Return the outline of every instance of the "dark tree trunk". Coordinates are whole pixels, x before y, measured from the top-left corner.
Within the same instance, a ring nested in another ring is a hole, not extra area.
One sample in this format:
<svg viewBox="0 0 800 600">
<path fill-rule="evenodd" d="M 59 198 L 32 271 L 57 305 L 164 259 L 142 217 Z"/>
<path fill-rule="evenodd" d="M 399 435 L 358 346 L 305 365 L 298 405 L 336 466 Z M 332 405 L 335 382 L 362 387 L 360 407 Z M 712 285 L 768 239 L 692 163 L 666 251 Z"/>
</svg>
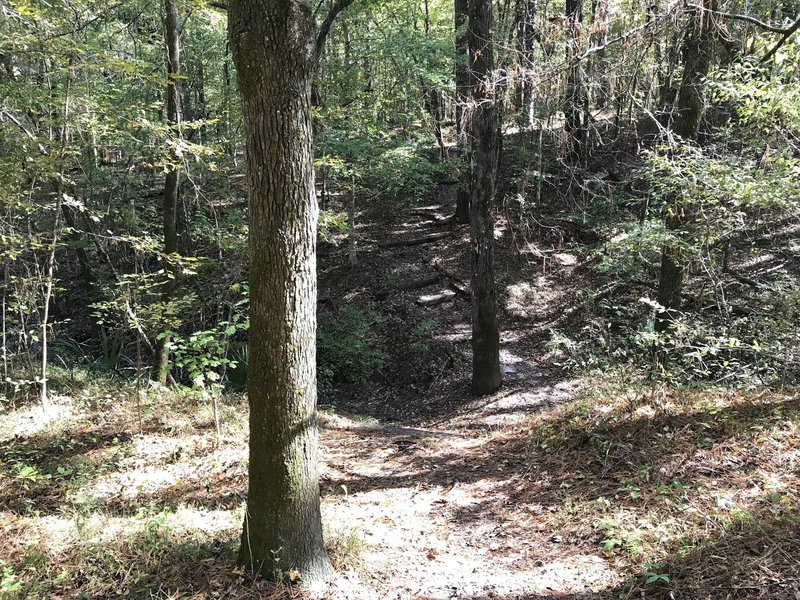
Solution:
<svg viewBox="0 0 800 600">
<path fill-rule="evenodd" d="M 165 0 L 165 36 L 167 55 L 167 120 L 169 125 L 175 129 L 173 135 L 179 135 L 180 117 L 180 35 L 177 9 L 171 0 Z M 162 204 L 163 216 L 164 254 L 169 257 L 177 253 L 177 206 L 180 174 L 178 169 L 173 169 L 166 173 Z M 169 351 L 170 337 L 163 332 L 156 344 L 152 377 L 157 383 L 166 384 L 169 372 Z M 168 279 L 163 287 L 162 298 L 165 304 L 171 302 L 175 295 L 177 271 L 173 261 L 168 259 L 167 267 Z M 174 153 L 171 160 L 176 161 L 177 157 Z"/>
<path fill-rule="evenodd" d="M 681 306 L 681 296 L 685 274 L 685 262 L 678 248 L 673 245 L 668 244 L 663 247 L 660 274 L 657 295 L 657 302 L 665 308 L 656 315 L 655 330 L 659 332 L 664 332 L 669 328 L 670 324 L 675 322 L 676 312 Z M 672 233 L 678 231 L 681 226 L 682 219 L 678 216 L 667 219 L 667 229 Z"/>
<path fill-rule="evenodd" d="M 470 141 L 470 222 L 472 281 L 472 336 L 473 366 L 471 390 L 474 395 L 489 394 L 501 386 L 499 352 L 499 331 L 497 321 L 497 305 L 494 278 L 494 221 L 491 214 L 496 187 L 496 172 L 498 161 L 498 116 L 491 78 L 493 69 L 492 18 L 492 0 L 471 0 L 469 16 L 469 63 L 471 80 Z"/>
<path fill-rule="evenodd" d="M 610 104 L 613 92 L 608 59 L 606 55 L 605 47 L 608 42 L 609 14 L 608 9 L 608 0 L 592 0 L 592 10 L 590 32 L 590 46 L 603 48 L 592 56 L 590 61 L 592 77 L 600 83 L 596 86 L 599 93 L 593 98 L 595 106 L 601 109 L 607 108 Z"/>
<path fill-rule="evenodd" d="M 470 79 L 469 75 L 468 50 L 468 10 L 469 0 L 454 0 L 455 46 L 455 83 L 456 87 L 455 100 L 455 113 L 456 127 L 462 159 L 467 153 L 466 144 L 464 110 L 469 94 Z M 457 223 L 464 224 L 468 223 L 470 219 L 470 196 L 468 178 L 464 177 L 457 187 L 455 219 Z"/>
<path fill-rule="evenodd" d="M 683 44 L 682 53 L 684 69 L 678 99 L 678 112 L 675 128 L 676 133 L 687 139 L 693 140 L 697 138 L 702 117 L 705 111 L 705 98 L 703 83 L 709 72 L 714 48 L 715 32 L 713 11 L 717 10 L 717 0 L 703 0 L 703 11 L 698 10 L 693 16 Z"/>
<path fill-rule="evenodd" d="M 434 137 L 436 141 L 439 151 L 440 159 L 443 160 L 447 158 L 447 150 L 444 141 L 442 128 L 442 124 L 444 120 L 444 106 L 442 96 L 442 91 L 434 85 L 422 83 L 423 95 L 423 103 L 432 120 Z"/>
<path fill-rule="evenodd" d="M 703 86 L 703 81 L 709 72 L 714 49 L 715 33 L 712 11 L 717 10 L 717 0 L 703 0 L 704 10 L 695 13 L 687 31 L 682 50 L 684 68 L 678 101 L 678 112 L 674 130 L 686 140 L 696 140 L 705 107 L 705 96 Z M 658 302 L 665 308 L 656 317 L 656 331 L 665 331 L 675 319 L 675 311 L 680 308 L 683 283 L 685 278 L 686 262 L 679 249 L 676 245 L 666 244 L 662 252 L 662 260 L 658 290 Z M 672 199 L 666 224 L 669 231 L 679 235 L 685 226 L 688 207 L 682 205 L 682 199 L 677 197 Z"/>
<path fill-rule="evenodd" d="M 209 118 L 208 109 L 206 102 L 205 83 L 205 78 L 203 62 L 203 56 L 198 56 L 197 79 L 197 106 L 199 118 L 204 120 Z M 206 144 L 205 125 L 204 125 L 199 129 L 200 143 L 202 144 Z"/>
<path fill-rule="evenodd" d="M 333 572 L 323 544 L 320 512 L 316 407 L 316 228 L 318 212 L 314 187 L 312 157 L 311 85 L 315 66 L 314 25 L 310 0 L 232 0 L 229 9 L 229 34 L 239 82 L 245 130 L 250 219 L 250 365 L 247 382 L 250 414 L 249 489 L 239 559 L 240 564 L 270 577 L 296 569 L 307 586 L 321 583 Z"/>
<path fill-rule="evenodd" d="M 519 121 L 521 126 L 529 126 L 531 122 L 531 116 L 533 97 L 533 91 L 532 78 L 527 74 L 532 67 L 534 58 L 533 54 L 535 42 L 535 7 L 534 0 L 516 0 L 515 13 L 515 43 L 517 67 L 516 72 L 514 101 L 515 107 L 519 113 Z"/>
<path fill-rule="evenodd" d="M 588 147 L 588 116 L 585 112 L 587 98 L 581 62 L 576 60 L 580 47 L 581 31 L 583 19 L 582 0 L 566 0 L 566 15 L 569 28 L 569 36 L 567 44 L 567 60 L 569 64 L 567 84 L 564 107 L 565 121 L 565 127 L 570 136 L 570 156 L 574 163 L 585 163 Z"/>
<path fill-rule="evenodd" d="M 64 220 L 70 230 L 69 236 L 70 242 L 74 244 L 74 250 L 79 262 L 81 276 L 88 290 L 94 279 L 94 275 L 88 255 L 83 245 L 83 241 L 77 229 L 75 218 L 72 208 L 62 203 L 61 209 Z"/>
</svg>

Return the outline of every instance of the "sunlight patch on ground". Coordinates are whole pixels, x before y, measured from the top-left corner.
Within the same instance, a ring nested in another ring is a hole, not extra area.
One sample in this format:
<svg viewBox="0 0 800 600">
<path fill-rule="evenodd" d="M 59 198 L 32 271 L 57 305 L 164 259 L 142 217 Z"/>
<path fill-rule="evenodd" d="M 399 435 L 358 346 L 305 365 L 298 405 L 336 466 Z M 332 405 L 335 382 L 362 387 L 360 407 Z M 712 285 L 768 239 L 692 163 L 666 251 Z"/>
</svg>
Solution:
<svg viewBox="0 0 800 600">
<path fill-rule="evenodd" d="M 76 416 L 71 399 L 64 396 L 51 396 L 51 405 L 46 413 L 40 404 L 36 403 L 30 404 L 2 415 L 2 423 L 0 427 L 0 441 L 16 437 L 27 437 L 65 427 Z"/>
<path fill-rule="evenodd" d="M 495 471 L 464 481 L 454 480 L 445 485 L 425 484 L 424 471 L 412 479 L 403 478 L 394 486 L 384 480 L 379 487 L 358 493 L 328 497 L 324 505 L 324 513 L 328 518 L 345 519 L 358 526 L 367 545 L 363 559 L 365 571 L 383 579 L 396 578 L 406 584 L 398 590 L 398 597 L 442 599 L 463 595 L 538 593 L 564 593 L 603 588 L 618 583 L 618 577 L 601 556 L 580 554 L 551 561 L 547 555 L 548 544 L 535 540 L 539 534 L 516 514 L 519 507 L 511 507 L 507 514 L 498 513 L 498 505 L 506 491 L 500 488 L 498 478 L 503 468 L 501 462 Z M 446 447 L 425 449 L 413 462 L 427 468 L 429 475 L 443 469 L 437 461 L 448 460 L 453 447 L 449 442 Z M 492 438 L 460 440 L 464 453 L 477 450 Z M 512 477 L 513 470 L 510 466 L 506 469 Z"/>
<path fill-rule="evenodd" d="M 212 538 L 224 532 L 238 530 L 241 525 L 241 509 L 231 511 L 207 510 L 182 506 L 172 511 L 161 511 L 143 508 L 132 517 L 117 517 L 98 512 L 88 515 L 77 514 L 73 516 L 48 515 L 39 517 L 14 517 L 1 513 L 3 522 L 13 525 L 13 531 L 18 534 L 23 533 L 27 544 L 46 548 L 48 555 L 54 558 L 71 551 L 77 546 L 116 544 L 123 540 L 133 539 L 140 534 L 151 536 L 168 534 L 177 538 L 191 538 L 199 534 Z"/>
<path fill-rule="evenodd" d="M 154 439 L 149 436 L 135 440 L 135 451 L 131 457 L 122 461 L 119 468 L 97 479 L 81 491 L 88 496 L 128 503 L 139 500 L 146 502 L 161 496 L 170 498 L 179 503 L 188 493 L 194 501 L 210 499 L 226 490 L 219 489 L 219 481 L 242 481 L 246 474 L 246 449 L 242 446 L 233 447 L 227 446 L 213 451 L 209 440 L 185 438 L 179 440 L 166 437 Z"/>
</svg>

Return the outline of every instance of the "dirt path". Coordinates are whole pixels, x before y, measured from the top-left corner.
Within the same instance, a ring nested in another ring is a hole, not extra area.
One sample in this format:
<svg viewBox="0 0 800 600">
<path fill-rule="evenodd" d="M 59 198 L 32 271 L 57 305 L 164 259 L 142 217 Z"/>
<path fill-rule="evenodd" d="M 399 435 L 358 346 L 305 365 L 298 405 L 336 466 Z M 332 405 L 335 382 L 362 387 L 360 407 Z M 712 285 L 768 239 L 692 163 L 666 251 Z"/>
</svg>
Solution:
<svg viewBox="0 0 800 600">
<path fill-rule="evenodd" d="M 342 277 L 342 267 L 331 267 L 322 284 L 326 297 L 370 298 L 395 329 L 412 329 L 416 323 L 435 323 L 435 341 L 449 348 L 454 360 L 435 366 L 433 376 L 417 383 L 399 368 L 386 367 L 375 387 L 335 398 L 338 409 L 395 425 L 366 425 L 340 416 L 328 418 L 322 433 L 325 468 L 323 483 L 324 512 L 330 522 L 359 531 L 365 542 L 357 572 L 333 589 L 327 597 L 448 599 L 453 598 L 545 598 L 553 595 L 580 594 L 614 586 L 621 577 L 593 542 L 566 539 L 548 527 L 548 517 L 562 507 L 527 501 L 549 478 L 530 463 L 528 425 L 531 414 L 574 397 L 578 384 L 557 379 L 542 358 L 550 317 L 567 302 L 564 281 L 575 275 L 573 262 L 542 276 L 540 263 L 519 255 L 511 246 L 510 234 L 501 220 L 498 224 L 498 288 L 502 304 L 502 348 L 503 388 L 491 396 L 474 400 L 467 394 L 469 373 L 469 301 L 457 290 L 468 282 L 468 230 L 451 228 L 449 238 L 423 244 L 388 248 L 364 243 L 358 271 Z M 442 229 L 425 215 L 449 215 L 451 198 L 444 189 L 442 203 L 398 212 L 392 220 L 371 220 L 363 214 L 360 234 L 367 240 L 414 239 Z M 440 294 L 449 289 L 457 289 L 451 300 L 434 306 L 420 306 L 419 297 Z M 390 351 L 393 356 L 409 355 L 408 340 L 397 334 Z M 408 282 L 424 281 L 433 272 L 447 275 L 421 288 L 409 288 Z"/>
<path fill-rule="evenodd" d="M 543 404 L 562 401 L 573 395 L 574 385 L 567 383 L 551 385 L 532 377 L 526 386 L 498 393 L 473 404 L 459 414 L 437 423 L 436 436 L 421 431 L 361 426 L 342 419 L 327 423 L 322 435 L 325 450 L 324 503 L 327 518 L 362 531 L 366 542 L 361 568 L 365 581 L 360 590 L 348 592 L 354 597 L 411 598 L 536 598 L 608 588 L 619 581 L 619 576 L 594 545 L 584 540 L 568 540 L 548 528 L 546 516 L 562 507 L 524 502 L 548 474 L 535 471 L 530 462 L 526 422 L 531 411 L 539 410 Z M 330 599 L 347 592 L 347 587 L 334 590 Z"/>
</svg>

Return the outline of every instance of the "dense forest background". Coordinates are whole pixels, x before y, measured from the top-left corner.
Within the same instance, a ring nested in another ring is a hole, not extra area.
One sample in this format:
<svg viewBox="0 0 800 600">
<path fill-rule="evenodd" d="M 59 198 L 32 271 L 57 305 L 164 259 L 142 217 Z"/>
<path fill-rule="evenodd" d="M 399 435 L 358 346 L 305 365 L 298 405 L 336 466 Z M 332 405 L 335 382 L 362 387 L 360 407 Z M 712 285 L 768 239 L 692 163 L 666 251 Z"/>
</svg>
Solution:
<svg viewBox="0 0 800 600">
<path fill-rule="evenodd" d="M 794 0 L 592 1 L 504 0 L 494 3 L 493 63 L 480 100 L 469 89 L 466 6 L 461 0 L 323 0 L 315 4 L 319 57 L 313 95 L 316 188 L 319 205 L 318 401 L 333 432 L 330 449 L 346 464 L 384 460 L 343 430 L 381 431 L 401 459 L 417 448 L 443 475 L 425 481 L 434 488 L 478 481 L 452 448 L 425 447 L 413 431 L 464 430 L 484 441 L 471 463 L 556 479 L 546 495 L 524 496 L 521 483 L 490 493 L 546 513 L 542 545 L 591 544 L 597 580 L 579 584 L 616 594 L 681 595 L 681 585 L 719 597 L 792 597 L 796 586 L 797 380 L 800 363 L 800 220 L 800 4 Z M 242 404 L 248 365 L 248 210 L 241 110 L 223 3 L 200 0 L 1 2 L 0 30 L 0 237 L 3 367 L 0 508 L 10 545 L 0 555 L 0 597 L 164 597 L 189 595 L 192 568 L 230 552 L 222 525 L 193 546 L 167 522 L 193 508 L 231 514 L 239 526 L 241 458 Z M 472 153 L 464 123 L 485 103 L 496 109 L 499 158 L 491 214 L 504 388 L 481 405 L 470 398 L 470 244 L 464 211 Z M 164 498 L 148 488 L 153 472 L 136 482 L 97 479 L 136 457 L 149 433 L 159 438 L 154 464 L 210 465 L 207 478 L 227 493 L 202 497 L 203 482 Z M 327 531 L 337 568 L 372 570 L 360 537 L 346 526 Z M 100 514 L 141 524 L 106 565 L 97 557 L 109 550 L 90 533 Z M 29 531 L 63 514 L 82 541 L 55 559 Z M 381 487 L 329 474 L 323 486 L 331 504 L 359 501 Z M 712 529 L 716 552 L 746 566 L 738 571 L 701 563 L 709 551 L 688 528 Z M 202 593 L 258 588 L 214 564 Z M 405 581 L 437 579 L 417 564 L 405 570 Z M 444 589 L 401 588 L 408 597 L 439 597 Z M 495 588 L 510 598 L 520 591 L 498 576 Z M 570 498 L 591 498 L 592 509 L 570 506 Z M 748 571 L 758 556 L 773 573 Z M 424 548 L 424 566 L 445 550 Z M 446 584 L 463 576 L 444 567 Z M 744 500 L 733 491 L 759 488 Z M 626 518 L 610 513 L 625 504 Z M 568 474 L 565 464 L 588 471 Z"/>
</svg>

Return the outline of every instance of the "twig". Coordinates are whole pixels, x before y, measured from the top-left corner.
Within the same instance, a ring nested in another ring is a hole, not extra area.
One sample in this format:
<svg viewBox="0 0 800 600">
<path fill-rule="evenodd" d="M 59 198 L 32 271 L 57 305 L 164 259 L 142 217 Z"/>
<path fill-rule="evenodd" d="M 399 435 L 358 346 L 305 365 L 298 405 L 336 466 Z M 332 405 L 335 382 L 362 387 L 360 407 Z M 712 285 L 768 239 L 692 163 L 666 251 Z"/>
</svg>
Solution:
<svg viewBox="0 0 800 600">
<path fill-rule="evenodd" d="M 761 64 L 767 62 L 788 39 L 788 38 L 800 28 L 800 16 L 784 33 L 781 39 L 773 45 L 773 46 L 759 62 Z"/>
<path fill-rule="evenodd" d="M 748 22 L 757 26 L 769 32 L 781 34 L 786 34 L 791 27 L 780 27 L 769 24 L 749 15 L 730 13 L 714 10 L 710 10 L 702 6 L 693 4 L 687 4 L 687 7 L 705 12 L 709 12 L 718 16 L 730 19 Z"/>
</svg>

